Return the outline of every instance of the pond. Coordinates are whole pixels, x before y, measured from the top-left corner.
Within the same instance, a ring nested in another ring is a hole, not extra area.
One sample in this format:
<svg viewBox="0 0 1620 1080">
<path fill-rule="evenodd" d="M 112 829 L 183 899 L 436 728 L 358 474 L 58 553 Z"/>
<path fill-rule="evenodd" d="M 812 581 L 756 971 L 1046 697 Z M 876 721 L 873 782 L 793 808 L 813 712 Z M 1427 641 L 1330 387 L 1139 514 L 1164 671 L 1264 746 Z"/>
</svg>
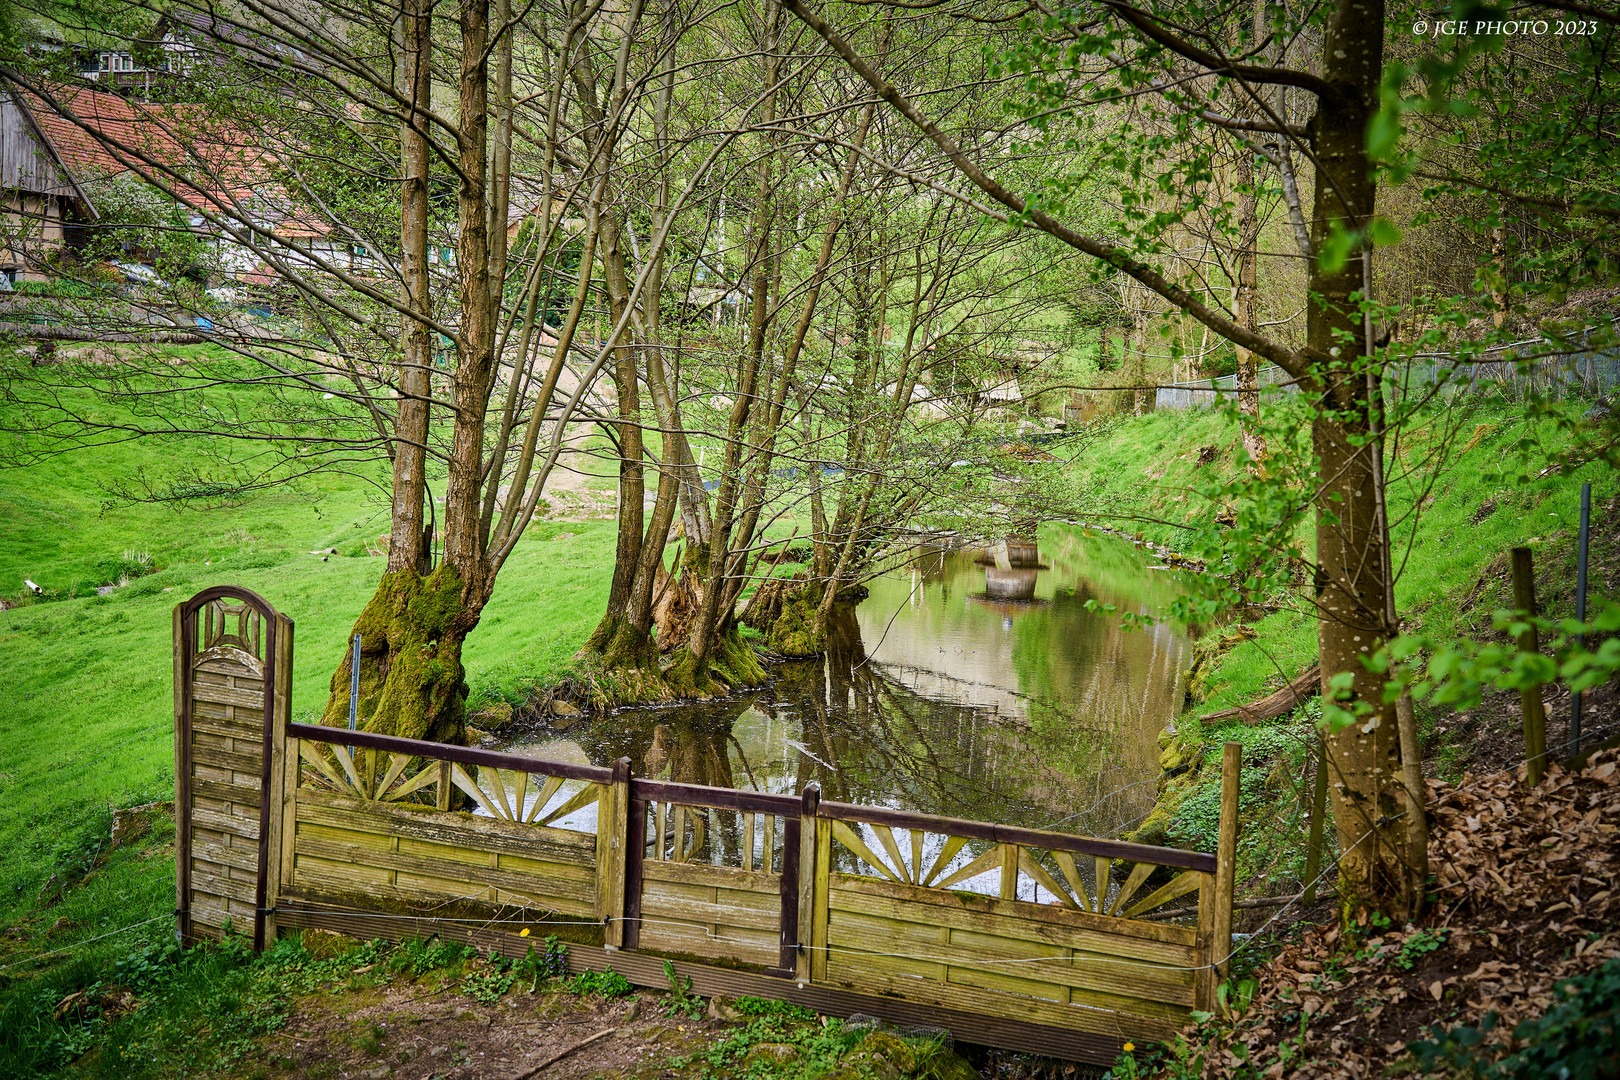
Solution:
<svg viewBox="0 0 1620 1080">
<path fill-rule="evenodd" d="M 1192 646 L 1183 630 L 1169 621 L 1126 631 L 1119 614 L 1160 615 L 1175 595 L 1177 578 L 1132 544 L 1077 528 L 1043 528 L 1038 543 L 1003 543 L 991 549 L 919 546 L 900 567 L 868 583 L 869 598 L 837 609 L 833 646 L 823 658 L 777 665 L 768 686 L 713 702 L 628 711 L 512 745 L 512 752 L 603 766 L 627 755 L 640 777 L 793 794 L 814 780 L 827 799 L 1104 837 L 1126 833 L 1151 810 L 1159 771 L 1157 735 L 1180 709 Z M 1087 600 L 1119 609 L 1113 615 L 1087 610 Z"/>
</svg>

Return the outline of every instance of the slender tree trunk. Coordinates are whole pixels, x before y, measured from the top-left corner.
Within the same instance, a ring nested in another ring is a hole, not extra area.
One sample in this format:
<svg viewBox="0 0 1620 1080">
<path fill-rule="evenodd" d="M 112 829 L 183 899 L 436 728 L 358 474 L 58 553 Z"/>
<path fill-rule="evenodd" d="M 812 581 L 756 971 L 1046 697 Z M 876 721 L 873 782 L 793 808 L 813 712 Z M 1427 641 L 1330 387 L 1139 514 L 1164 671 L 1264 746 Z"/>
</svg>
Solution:
<svg viewBox="0 0 1620 1080">
<path fill-rule="evenodd" d="M 1240 325 L 1253 332 L 1258 328 L 1257 305 L 1258 251 L 1259 226 L 1255 186 L 1256 180 L 1253 152 L 1240 141 L 1237 166 L 1239 226 L 1238 277 L 1236 292 L 1235 314 Z M 1238 407 L 1245 418 L 1241 430 L 1242 441 L 1253 468 L 1263 460 L 1266 450 L 1264 439 L 1258 430 L 1259 402 L 1257 377 L 1259 360 L 1253 352 L 1241 346 L 1236 346 Z"/>
<path fill-rule="evenodd" d="M 402 317 L 402 355 L 399 374 L 400 395 L 393 448 L 393 494 L 387 571 L 411 570 L 419 574 L 427 573 L 431 540 L 424 519 L 426 448 L 429 423 L 431 336 L 424 319 L 431 316 L 427 254 L 429 213 L 427 196 L 428 144 L 418 126 L 426 121 L 415 113 L 400 125 L 402 179 L 400 216 L 401 268 L 409 315 Z M 402 50 L 400 89 L 415 108 L 428 104 L 429 80 L 430 25 L 426 0 L 401 0 Z"/>
<path fill-rule="evenodd" d="M 1397 912 L 1404 908 L 1406 830 L 1402 821 L 1402 770 L 1394 709 L 1382 705 L 1382 679 L 1361 663 L 1385 642 L 1385 585 L 1372 446 L 1373 406 L 1364 369 L 1362 318 L 1350 295 L 1363 287 L 1361 260 L 1351 258 L 1336 270 L 1311 262 L 1307 344 L 1334 359 L 1319 375 L 1322 407 L 1311 433 L 1320 465 L 1316 516 L 1318 636 L 1324 694 L 1330 694 L 1333 675 L 1350 672 L 1354 699 L 1374 706 L 1373 716 L 1327 736 L 1335 822 L 1340 853 L 1341 902 L 1347 912 L 1362 906 Z M 1376 186 L 1365 148 L 1365 125 L 1378 104 L 1384 29 L 1382 0 L 1343 0 L 1328 21 L 1323 49 L 1323 75 L 1338 93 L 1322 96 L 1310 127 L 1318 167 L 1312 237 L 1314 250 L 1322 251 L 1333 228 L 1366 229 L 1376 209 Z"/>
</svg>

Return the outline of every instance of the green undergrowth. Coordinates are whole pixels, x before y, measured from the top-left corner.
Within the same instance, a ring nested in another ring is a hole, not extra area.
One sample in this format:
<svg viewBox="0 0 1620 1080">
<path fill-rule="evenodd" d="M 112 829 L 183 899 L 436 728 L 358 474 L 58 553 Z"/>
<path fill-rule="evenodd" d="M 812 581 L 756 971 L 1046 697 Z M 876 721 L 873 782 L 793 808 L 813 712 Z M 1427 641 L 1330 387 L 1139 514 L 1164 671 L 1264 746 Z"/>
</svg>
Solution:
<svg viewBox="0 0 1620 1080">
<path fill-rule="evenodd" d="M 520 960 L 482 954 L 468 946 L 431 939 L 392 944 L 313 933 L 282 938 L 256 957 L 242 936 L 229 933 L 223 942 L 182 949 L 171 940 L 158 940 L 105 957 L 82 957 L 29 978 L 0 983 L 0 1074 L 12 1080 L 52 1076 L 138 1080 L 221 1074 L 265 1074 L 262 1065 L 291 1069 L 292 1063 L 265 1057 L 260 1039 L 283 1028 L 298 998 L 327 997 L 345 1001 L 392 983 L 420 984 L 424 994 L 447 990 L 488 1006 L 511 992 L 532 994 L 560 988 L 587 995 L 596 988 L 561 982 L 555 943 Z"/>
<path fill-rule="evenodd" d="M 832 1017 L 818 1022 L 815 1012 L 783 1002 L 744 997 L 730 1002 L 740 1021 L 707 1049 L 668 1061 L 668 1069 L 691 1080 L 901 1080 L 974 1080 L 979 1074 L 942 1041 L 927 1037 L 907 1037 L 893 1031 L 850 1026 Z"/>
</svg>

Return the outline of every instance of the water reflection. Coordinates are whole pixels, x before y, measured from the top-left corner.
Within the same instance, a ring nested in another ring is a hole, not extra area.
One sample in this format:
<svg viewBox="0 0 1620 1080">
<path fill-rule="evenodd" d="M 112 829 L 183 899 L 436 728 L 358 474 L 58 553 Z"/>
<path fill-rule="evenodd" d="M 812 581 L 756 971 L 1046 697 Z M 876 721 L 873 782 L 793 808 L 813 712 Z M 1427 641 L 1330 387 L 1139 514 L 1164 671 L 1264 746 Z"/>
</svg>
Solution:
<svg viewBox="0 0 1620 1080">
<path fill-rule="evenodd" d="M 1174 596 L 1174 581 L 1130 545 L 1068 529 L 1042 531 L 1040 546 L 1015 542 L 989 549 L 920 548 L 900 570 L 870 583 L 869 600 L 836 609 L 831 648 L 822 659 L 777 666 L 771 686 L 723 701 L 626 712 L 514 750 L 601 764 L 629 755 L 640 777 L 794 794 L 812 780 L 821 784 L 824 798 L 1104 836 L 1125 832 L 1151 808 L 1159 749 L 1156 735 L 1180 704 L 1189 646 L 1180 629 L 1166 624 L 1124 633 L 1118 614 L 1093 614 L 1087 600 L 1142 614 L 1156 613 Z M 1019 599 L 995 595 L 991 573 L 1019 573 Z"/>
</svg>

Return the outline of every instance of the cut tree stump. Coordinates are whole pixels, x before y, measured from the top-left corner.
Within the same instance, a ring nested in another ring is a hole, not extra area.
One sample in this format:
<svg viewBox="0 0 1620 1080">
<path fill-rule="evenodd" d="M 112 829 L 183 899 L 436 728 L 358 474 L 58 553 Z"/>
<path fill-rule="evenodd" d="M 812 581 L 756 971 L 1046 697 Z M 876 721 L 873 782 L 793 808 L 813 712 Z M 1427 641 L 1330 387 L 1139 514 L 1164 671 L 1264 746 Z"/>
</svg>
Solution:
<svg viewBox="0 0 1620 1080">
<path fill-rule="evenodd" d="M 1290 684 L 1267 696 L 1237 707 L 1201 716 L 1200 720 L 1204 722 L 1240 719 L 1246 724 L 1253 724 L 1277 718 L 1285 714 L 1320 692 L 1320 665 L 1314 665 L 1293 680 Z"/>
</svg>

